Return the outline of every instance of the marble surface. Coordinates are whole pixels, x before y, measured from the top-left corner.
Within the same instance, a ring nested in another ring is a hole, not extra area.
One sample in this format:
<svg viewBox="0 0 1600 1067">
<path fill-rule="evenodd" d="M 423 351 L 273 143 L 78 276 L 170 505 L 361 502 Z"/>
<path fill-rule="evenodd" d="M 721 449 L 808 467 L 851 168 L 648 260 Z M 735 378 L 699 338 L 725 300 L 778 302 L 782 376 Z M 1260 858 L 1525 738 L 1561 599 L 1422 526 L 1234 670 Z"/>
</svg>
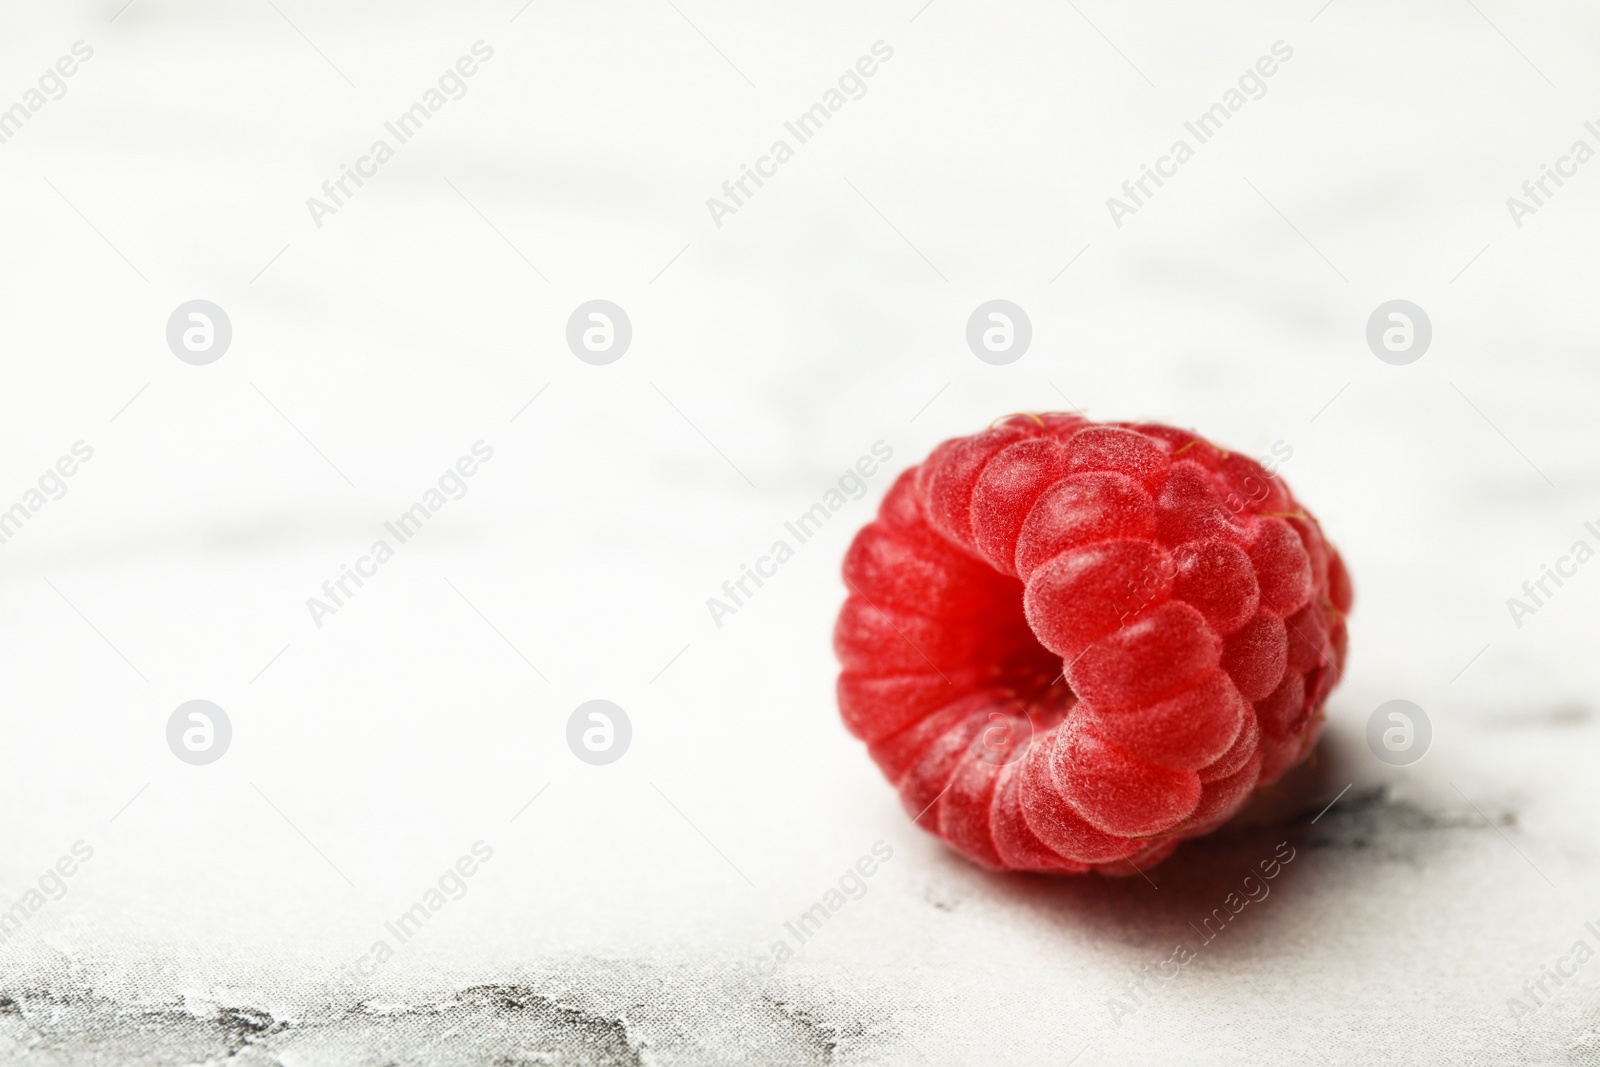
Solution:
<svg viewBox="0 0 1600 1067">
<path fill-rule="evenodd" d="M 1600 567 L 1583 564 L 1528 615 L 1507 607 L 1600 523 L 1594 304 L 1600 164 L 1563 163 L 1597 114 L 1596 11 L 1582 5 L 1304 3 L 732 5 L 707 3 L 387 5 L 110 0 L 0 11 L 0 116 L 81 41 L 92 50 L 0 144 L 6 388 L 0 398 L 0 506 L 29 513 L 0 546 L 1 915 L 20 903 L 27 919 L 0 946 L 0 1061 L 23 1063 L 787 1063 L 1580 1064 L 1600 1062 L 1600 960 L 1600 934 L 1595 627 Z M 1070 408 L 1188 425 L 1252 455 L 1291 449 L 1281 471 L 1348 557 L 1357 589 L 1350 667 L 1316 757 L 1215 837 L 1186 845 L 1146 881 L 1002 876 L 976 870 L 915 829 L 835 711 L 830 636 L 840 554 L 899 468 L 1006 412 Z M 706 604 L 880 441 L 893 459 L 733 615 L 714 620 Z M 1106 206 L 1281 43 L 1292 55 L 1130 215 Z M 980 363 L 963 337 L 970 311 L 996 297 L 1026 309 L 1034 340 L 1015 364 Z M 580 363 L 563 340 L 572 309 L 599 297 L 626 309 L 634 337 L 615 364 Z M 1400 698 L 1426 709 L 1434 737 L 1420 763 L 1387 767 L 1365 743 L 1373 709 Z M 1432 347 L 1407 367 L 1381 363 L 1363 337 L 1372 310 L 1397 297 L 1426 309 Z M 618 762 L 590 767 L 567 748 L 568 716 L 594 698 L 625 708 L 633 740 Z M 163 334 L 174 308 L 199 298 L 226 310 L 233 340 L 210 366 L 180 363 Z M 173 709 L 199 698 L 225 709 L 233 737 L 222 759 L 192 767 L 167 747 Z M 493 453 L 389 559 L 361 559 L 479 443 Z M 760 161 L 881 42 L 873 75 L 780 164 Z M 789 925 L 877 848 L 875 874 L 788 960 Z M 1263 859 L 1293 856 L 1213 940 L 1199 928 Z M 1571 173 L 1530 214 L 1507 206 L 1546 164 Z M 706 206 L 747 165 L 772 171 L 731 213 Z M 330 211 L 307 206 L 347 165 L 372 172 Z M 433 89 L 441 104 L 403 144 L 386 128 Z M 328 613 L 307 607 L 349 565 L 371 569 Z M 47 475 L 80 442 L 93 453 L 58 483 Z M 402 940 L 390 927 L 421 902 L 430 918 Z"/>
</svg>

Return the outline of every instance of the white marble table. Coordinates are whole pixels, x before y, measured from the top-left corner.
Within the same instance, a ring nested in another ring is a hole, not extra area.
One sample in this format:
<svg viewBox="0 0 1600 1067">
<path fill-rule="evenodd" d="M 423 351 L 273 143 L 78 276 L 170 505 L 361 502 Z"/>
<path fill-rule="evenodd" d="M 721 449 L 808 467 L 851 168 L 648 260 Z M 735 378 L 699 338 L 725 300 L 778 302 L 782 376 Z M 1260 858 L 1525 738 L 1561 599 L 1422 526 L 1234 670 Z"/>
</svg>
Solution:
<svg viewBox="0 0 1600 1067">
<path fill-rule="evenodd" d="M 1600 950 L 1595 627 L 1600 567 L 1582 566 L 1529 617 L 1506 606 L 1600 520 L 1594 308 L 1600 165 L 1582 165 L 1518 220 L 1506 201 L 1594 134 L 1596 12 L 1582 6 L 1177 5 L 808 5 L 501 3 L 401 7 L 106 0 L 0 13 L 0 110 L 84 41 L 93 52 L 0 143 L 7 387 L 0 399 L 0 507 L 28 510 L 1 545 L 0 914 L 24 906 L 0 952 L 0 1061 L 23 1063 L 794 1063 L 1575 1064 L 1600 1062 L 1600 966 L 1573 946 Z M 1316 758 L 1215 838 L 1187 845 L 1146 882 L 999 876 L 976 870 L 912 827 L 835 710 L 830 635 L 842 549 L 901 466 L 1009 411 L 1068 408 L 1190 425 L 1243 451 L 1293 450 L 1282 471 L 1348 557 L 1357 587 L 1350 668 Z M 894 458 L 720 627 L 705 606 L 879 440 Z M 1281 40 L 1293 55 L 1118 226 L 1106 204 Z M 1432 348 L 1409 367 L 1380 363 L 1362 339 L 1372 309 L 1396 297 L 1417 302 L 1433 321 Z M 1390 699 L 1414 700 L 1434 725 L 1430 752 L 1412 767 L 1385 767 L 1363 740 L 1369 714 Z M 1029 313 L 1033 346 L 1009 367 L 979 363 L 962 337 L 972 307 L 999 296 Z M 596 297 L 626 308 L 634 337 L 615 364 L 586 366 L 562 342 L 568 314 Z M 587 699 L 616 701 L 633 724 L 624 758 L 589 767 L 567 749 L 567 717 Z M 175 359 L 162 333 L 174 307 L 213 300 L 233 323 L 229 351 L 206 367 Z M 198 698 L 226 709 L 233 740 L 207 767 L 175 759 L 163 732 L 175 707 Z M 774 944 L 873 846 L 890 855 L 792 960 L 774 963 Z M 381 564 L 369 547 L 481 440 L 493 454 Z M 1294 859 L 1212 942 L 1195 928 L 1274 852 Z M 883 41 L 873 72 L 803 144 L 785 129 Z M 386 130 L 481 41 L 473 72 L 403 144 Z M 706 207 L 747 165 L 771 172 L 730 214 Z M 348 164 L 371 172 L 329 213 L 306 206 Z M 26 495 L 79 440 L 93 452 L 69 477 Z M 345 564 L 368 573 L 314 618 Z M 1194 958 L 1159 978 L 1181 942 Z"/>
</svg>

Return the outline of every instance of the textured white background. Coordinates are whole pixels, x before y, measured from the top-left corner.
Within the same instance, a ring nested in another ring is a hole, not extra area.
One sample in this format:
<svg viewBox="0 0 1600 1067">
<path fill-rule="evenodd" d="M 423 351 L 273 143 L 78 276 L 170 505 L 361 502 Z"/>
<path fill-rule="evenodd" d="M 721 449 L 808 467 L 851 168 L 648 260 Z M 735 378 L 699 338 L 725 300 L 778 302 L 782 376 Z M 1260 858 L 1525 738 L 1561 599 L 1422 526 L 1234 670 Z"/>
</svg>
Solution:
<svg viewBox="0 0 1600 1067">
<path fill-rule="evenodd" d="M 1600 1055 L 1600 961 L 1517 1021 L 1506 1003 L 1600 919 L 1595 636 L 1600 566 L 1591 566 L 1518 630 L 1504 602 L 1600 518 L 1594 311 L 1600 160 L 1516 229 L 1504 201 L 1600 119 L 1600 13 L 1575 2 L 1106 3 L 733 5 L 690 0 L 431 4 L 115 2 L 7 5 L 0 17 L 0 108 L 81 39 L 95 56 L 0 152 L 4 384 L 0 397 L 0 508 L 81 438 L 95 458 L 0 551 L 0 910 L 80 837 L 96 855 L 0 954 L 2 1059 L 182 1062 L 224 1054 L 225 1009 L 265 1011 L 285 1023 L 242 1054 L 319 1064 L 431 1060 L 424 1037 L 349 1037 L 327 1020 L 398 1018 L 480 983 L 503 983 L 622 1026 L 626 1056 L 648 1063 L 759 1062 L 1594 1063 Z M 1243 828 L 1185 847 L 1147 883 L 1000 877 L 975 870 L 914 829 L 834 709 L 830 635 L 841 551 L 898 469 L 1000 414 L 1071 406 L 1100 418 L 1170 420 L 1254 455 L 1291 445 L 1283 473 L 1347 556 L 1357 586 L 1350 667 L 1315 766 L 1278 789 Z M 704 602 L 880 438 L 896 459 L 747 606 L 716 629 Z M 304 603 L 480 438 L 495 458 L 320 631 Z M 480 38 L 495 57 L 343 210 L 314 227 L 306 202 Z M 880 39 L 895 50 L 867 88 L 720 229 L 704 205 Z M 1280 39 L 1294 58 L 1120 230 L 1104 203 Z M 1298 856 L 1265 900 L 1117 1026 L 1110 1005 L 1285 838 Z M 478 838 L 495 858 L 370 984 L 344 970 Z M 878 839 L 895 859 L 777 976 L 758 973 L 770 944 Z M 1386 770 L 1364 748 L 1366 716 L 1393 697 L 1427 708 L 1436 740 L 1421 764 Z M 171 309 L 194 297 L 220 303 L 234 323 L 231 351 L 207 368 L 179 363 L 162 336 Z M 566 716 L 597 696 L 631 714 L 633 748 L 612 767 L 584 766 L 564 746 Z M 233 748 L 209 768 L 180 764 L 162 735 L 172 708 L 198 696 L 229 711 Z M 585 366 L 564 347 L 566 316 L 595 296 L 626 308 L 635 339 L 614 366 Z M 1416 365 L 1383 365 L 1362 340 L 1369 312 L 1397 296 L 1428 310 L 1435 341 Z M 1032 316 L 1033 348 L 1009 367 L 980 364 L 962 338 L 972 308 L 1000 296 Z M 560 1028 L 524 1018 L 508 1039 L 518 1055 L 610 1062 Z M 156 1049 L 125 1036 L 150 1016 L 189 1036 Z M 456 1039 L 502 1040 L 486 1015 Z"/>
</svg>

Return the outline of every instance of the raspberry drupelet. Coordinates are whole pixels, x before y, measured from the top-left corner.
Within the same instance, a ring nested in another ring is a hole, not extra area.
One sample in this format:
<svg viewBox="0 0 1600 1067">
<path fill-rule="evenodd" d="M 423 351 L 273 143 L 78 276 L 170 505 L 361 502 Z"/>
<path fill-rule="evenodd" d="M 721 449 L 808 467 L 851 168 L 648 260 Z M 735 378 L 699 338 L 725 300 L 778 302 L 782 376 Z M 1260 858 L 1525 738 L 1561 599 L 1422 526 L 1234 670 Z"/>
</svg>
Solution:
<svg viewBox="0 0 1600 1067">
<path fill-rule="evenodd" d="M 1155 424 L 1099 424 L 1073 414 L 1007 416 L 984 432 L 947 441 L 894 482 L 873 521 L 858 532 L 842 565 L 848 594 L 834 629 L 841 717 L 899 792 L 907 813 L 966 857 L 993 869 L 1130 874 L 1166 858 L 1182 839 L 1208 833 L 1311 752 L 1323 722 L 1323 706 L 1344 668 L 1352 593 L 1346 568 L 1312 516 L 1258 463 L 1189 432 Z"/>
</svg>

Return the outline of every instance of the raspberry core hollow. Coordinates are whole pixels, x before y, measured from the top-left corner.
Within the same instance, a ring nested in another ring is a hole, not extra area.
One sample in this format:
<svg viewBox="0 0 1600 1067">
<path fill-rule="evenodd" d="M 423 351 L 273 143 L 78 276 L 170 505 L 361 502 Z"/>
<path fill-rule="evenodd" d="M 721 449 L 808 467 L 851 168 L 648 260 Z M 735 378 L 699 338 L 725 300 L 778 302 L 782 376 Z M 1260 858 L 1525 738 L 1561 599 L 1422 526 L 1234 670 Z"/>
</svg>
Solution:
<svg viewBox="0 0 1600 1067">
<path fill-rule="evenodd" d="M 842 565 L 848 595 L 835 626 L 840 714 L 899 793 L 907 813 L 966 857 L 993 869 L 1131 874 L 1167 857 L 1182 839 L 1209 833 L 1310 752 L 1321 728 L 1325 701 L 1344 670 L 1352 589 L 1344 565 L 1312 516 L 1258 463 L 1186 431 L 1153 424 L 1099 424 L 1073 414 L 1007 416 L 983 432 L 946 441 L 894 482 L 873 521 L 858 532 Z"/>
</svg>

